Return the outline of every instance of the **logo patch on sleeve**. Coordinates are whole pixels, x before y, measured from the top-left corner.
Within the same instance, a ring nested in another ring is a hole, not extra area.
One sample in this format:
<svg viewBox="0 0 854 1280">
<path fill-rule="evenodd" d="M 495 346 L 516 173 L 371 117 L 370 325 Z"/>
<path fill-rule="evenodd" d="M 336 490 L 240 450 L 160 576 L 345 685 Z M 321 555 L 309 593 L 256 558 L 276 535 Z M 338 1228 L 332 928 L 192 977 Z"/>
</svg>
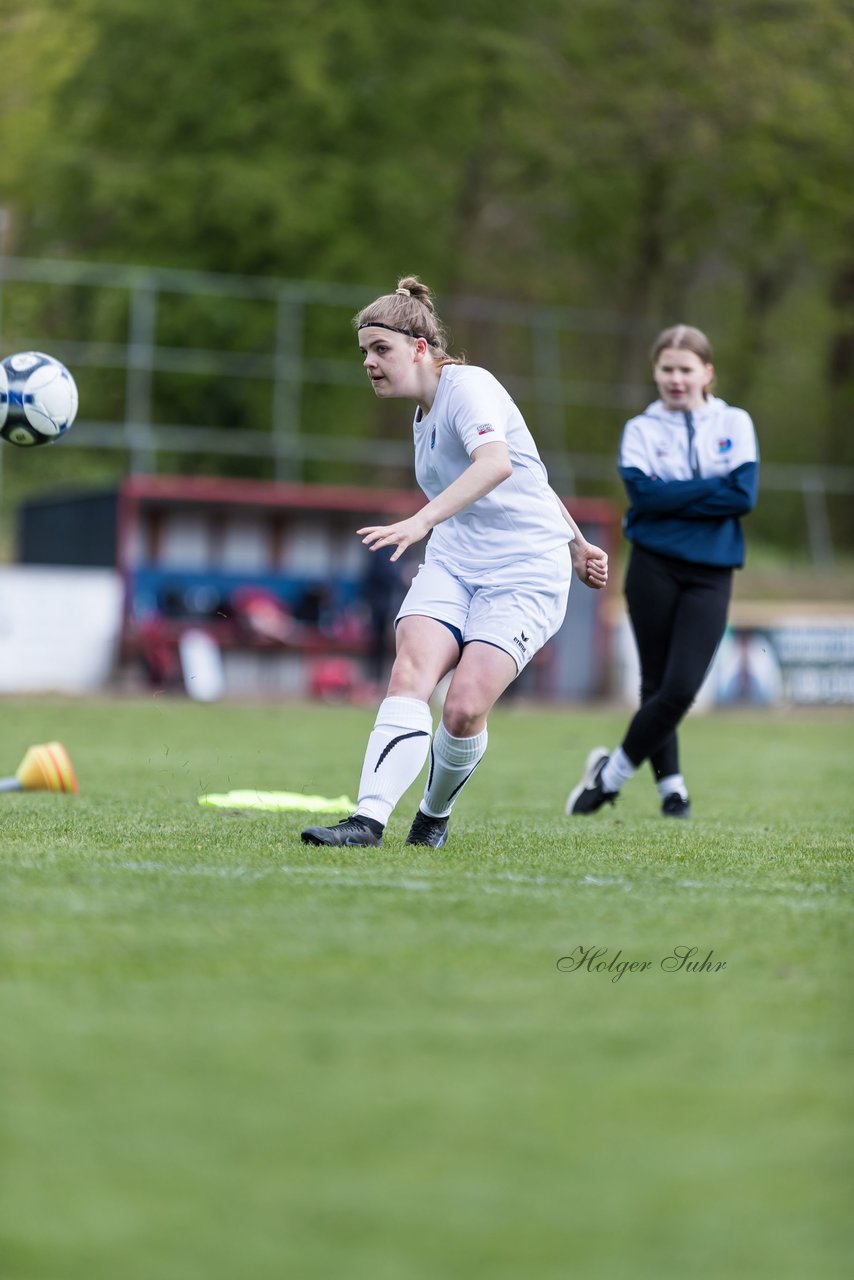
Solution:
<svg viewBox="0 0 854 1280">
<path fill-rule="evenodd" d="M 494 432 L 495 428 L 491 423 L 481 423 L 476 426 L 477 435 L 485 435 Z"/>
</svg>

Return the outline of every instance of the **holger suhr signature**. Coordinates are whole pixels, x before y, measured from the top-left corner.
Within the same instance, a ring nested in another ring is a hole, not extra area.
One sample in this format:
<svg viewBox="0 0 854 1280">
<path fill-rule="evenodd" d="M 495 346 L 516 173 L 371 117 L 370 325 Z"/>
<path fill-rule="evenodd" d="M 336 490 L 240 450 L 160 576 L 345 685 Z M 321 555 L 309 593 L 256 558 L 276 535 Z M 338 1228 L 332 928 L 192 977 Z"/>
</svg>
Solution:
<svg viewBox="0 0 854 1280">
<path fill-rule="evenodd" d="M 568 973 L 581 972 L 610 974 L 612 983 L 618 982 L 626 973 L 632 974 L 647 972 L 657 966 L 653 960 L 632 960 L 623 958 L 623 953 L 620 948 L 612 955 L 609 948 L 603 947 L 578 945 L 571 953 L 557 960 L 557 970 Z M 714 959 L 714 950 L 710 948 L 702 958 L 699 947 L 681 944 L 673 947 L 667 955 L 658 960 L 657 967 L 667 973 L 718 973 L 727 969 L 726 961 Z"/>
</svg>

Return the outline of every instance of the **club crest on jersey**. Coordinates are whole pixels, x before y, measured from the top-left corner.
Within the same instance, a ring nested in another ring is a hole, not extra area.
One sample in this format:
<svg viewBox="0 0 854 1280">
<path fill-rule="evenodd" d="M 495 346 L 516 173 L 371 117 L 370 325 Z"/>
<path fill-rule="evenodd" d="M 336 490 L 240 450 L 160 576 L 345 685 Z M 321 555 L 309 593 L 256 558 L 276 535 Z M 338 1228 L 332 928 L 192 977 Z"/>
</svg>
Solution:
<svg viewBox="0 0 854 1280">
<path fill-rule="evenodd" d="M 476 430 L 479 436 L 494 432 L 495 428 L 491 423 L 482 423 L 477 425 Z"/>
<path fill-rule="evenodd" d="M 717 440 L 716 445 L 717 452 L 721 454 L 725 453 L 732 449 L 733 445 L 732 439 L 728 437 L 722 437 Z"/>
<path fill-rule="evenodd" d="M 430 442 L 429 446 L 431 450 L 434 449 L 436 440 L 436 427 L 434 426 L 431 431 Z"/>
</svg>

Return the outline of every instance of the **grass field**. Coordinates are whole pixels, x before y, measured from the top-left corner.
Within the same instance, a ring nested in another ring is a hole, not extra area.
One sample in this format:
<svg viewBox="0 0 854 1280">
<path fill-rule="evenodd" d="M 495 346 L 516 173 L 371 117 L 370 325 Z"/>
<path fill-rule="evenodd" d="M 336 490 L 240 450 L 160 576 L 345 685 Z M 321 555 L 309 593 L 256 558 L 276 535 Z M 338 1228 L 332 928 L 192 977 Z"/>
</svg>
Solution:
<svg viewBox="0 0 854 1280">
<path fill-rule="evenodd" d="M 570 823 L 561 810 L 590 746 L 618 741 L 624 713 L 508 707 L 492 715 L 490 752 L 459 807 L 446 850 L 404 848 L 417 790 L 397 810 L 382 850 L 324 851 L 299 844 L 300 816 L 201 810 L 198 794 L 244 787 L 352 794 L 372 711 L 354 708 L 202 706 L 156 698 L 128 702 L 4 701 L 4 772 L 12 774 L 27 745 L 60 737 L 78 768 L 80 796 L 2 795 L 0 1061 L 2 1068 L 0 1271 L 4 1280 L 340 1280 L 670 1280 L 829 1280 L 849 1275 L 853 1194 L 851 1068 L 853 717 L 850 713 L 732 713 L 688 719 L 682 741 L 696 817 L 689 824 L 660 819 L 649 777 L 637 778 L 614 810 Z M 557 964 L 580 948 L 606 948 L 605 961 L 649 962 L 634 973 Z M 668 971 L 660 963 L 682 945 L 726 968 Z"/>
</svg>

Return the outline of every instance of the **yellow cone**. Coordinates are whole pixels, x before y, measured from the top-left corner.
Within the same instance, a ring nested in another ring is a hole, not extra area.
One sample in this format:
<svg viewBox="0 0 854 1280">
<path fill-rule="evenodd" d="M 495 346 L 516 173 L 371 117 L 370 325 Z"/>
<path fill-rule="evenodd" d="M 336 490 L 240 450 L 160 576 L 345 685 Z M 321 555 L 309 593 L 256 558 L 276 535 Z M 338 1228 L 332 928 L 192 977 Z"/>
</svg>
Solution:
<svg viewBox="0 0 854 1280">
<path fill-rule="evenodd" d="M 57 792 L 78 792 L 78 784 L 70 758 L 64 746 L 58 742 L 30 746 L 15 775 L 24 790 L 42 789 Z"/>
</svg>

